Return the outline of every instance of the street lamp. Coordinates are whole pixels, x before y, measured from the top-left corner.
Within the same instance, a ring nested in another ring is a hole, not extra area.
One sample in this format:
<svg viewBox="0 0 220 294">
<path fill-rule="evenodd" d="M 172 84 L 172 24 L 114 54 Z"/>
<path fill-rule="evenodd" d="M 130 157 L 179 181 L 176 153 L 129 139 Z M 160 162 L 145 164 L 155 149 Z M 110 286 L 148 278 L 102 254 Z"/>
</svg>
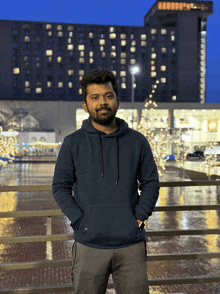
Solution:
<svg viewBox="0 0 220 294">
<path fill-rule="evenodd" d="M 133 109 L 134 107 L 134 75 L 138 73 L 139 72 L 139 68 L 138 66 L 134 66 L 130 69 L 132 76 L 132 124 L 134 121 Z"/>
</svg>

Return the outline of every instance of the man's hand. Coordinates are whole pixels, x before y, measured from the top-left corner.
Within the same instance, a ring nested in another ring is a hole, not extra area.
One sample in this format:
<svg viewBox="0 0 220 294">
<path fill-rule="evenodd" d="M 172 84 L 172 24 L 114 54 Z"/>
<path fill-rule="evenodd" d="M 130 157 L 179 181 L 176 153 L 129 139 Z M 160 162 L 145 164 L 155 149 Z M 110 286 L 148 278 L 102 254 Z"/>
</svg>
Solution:
<svg viewBox="0 0 220 294">
<path fill-rule="evenodd" d="M 142 221 L 138 220 L 137 221 L 139 226 L 139 228 L 142 223 Z"/>
</svg>

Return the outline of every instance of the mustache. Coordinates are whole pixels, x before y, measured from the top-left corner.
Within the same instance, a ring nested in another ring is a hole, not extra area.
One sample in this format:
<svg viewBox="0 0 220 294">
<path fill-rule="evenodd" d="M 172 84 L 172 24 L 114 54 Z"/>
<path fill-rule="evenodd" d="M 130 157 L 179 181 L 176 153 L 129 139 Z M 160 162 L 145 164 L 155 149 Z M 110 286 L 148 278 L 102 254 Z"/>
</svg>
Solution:
<svg viewBox="0 0 220 294">
<path fill-rule="evenodd" d="M 98 110 L 97 111 L 97 112 L 102 110 L 106 110 L 110 111 L 112 109 L 105 107 L 102 108 Z"/>
</svg>

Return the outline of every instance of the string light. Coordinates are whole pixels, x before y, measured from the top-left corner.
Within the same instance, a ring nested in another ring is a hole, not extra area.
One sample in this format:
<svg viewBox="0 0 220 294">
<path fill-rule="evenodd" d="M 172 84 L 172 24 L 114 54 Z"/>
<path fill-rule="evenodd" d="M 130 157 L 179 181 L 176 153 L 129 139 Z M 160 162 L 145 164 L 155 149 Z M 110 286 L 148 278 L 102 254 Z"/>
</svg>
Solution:
<svg viewBox="0 0 220 294">
<path fill-rule="evenodd" d="M 15 159 L 15 155 L 17 151 L 17 146 L 16 148 L 17 141 L 17 137 L 12 133 L 15 132 L 11 129 L 7 132 L 9 132 L 9 136 L 7 136 L 7 137 L 2 134 L 3 130 L 1 126 L 0 127 L 0 166 L 3 165 L 1 166 L 5 167 L 9 161 L 10 164 Z M 11 136 L 10 134 L 11 131 Z"/>
</svg>

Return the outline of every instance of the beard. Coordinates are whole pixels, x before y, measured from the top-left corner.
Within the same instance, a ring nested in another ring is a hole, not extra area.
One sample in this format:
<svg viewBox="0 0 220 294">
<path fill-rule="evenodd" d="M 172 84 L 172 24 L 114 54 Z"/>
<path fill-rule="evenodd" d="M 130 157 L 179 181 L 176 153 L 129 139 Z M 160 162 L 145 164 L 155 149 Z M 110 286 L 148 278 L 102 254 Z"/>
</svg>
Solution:
<svg viewBox="0 0 220 294">
<path fill-rule="evenodd" d="M 89 111 L 89 109 L 88 108 L 88 112 L 90 116 L 90 119 L 96 123 L 103 126 L 110 126 L 114 120 L 117 112 L 118 108 L 113 109 L 113 110 L 107 107 L 103 107 L 102 110 L 108 110 L 106 113 L 102 113 L 102 111 L 96 111 L 96 113 L 95 114 Z"/>
</svg>

